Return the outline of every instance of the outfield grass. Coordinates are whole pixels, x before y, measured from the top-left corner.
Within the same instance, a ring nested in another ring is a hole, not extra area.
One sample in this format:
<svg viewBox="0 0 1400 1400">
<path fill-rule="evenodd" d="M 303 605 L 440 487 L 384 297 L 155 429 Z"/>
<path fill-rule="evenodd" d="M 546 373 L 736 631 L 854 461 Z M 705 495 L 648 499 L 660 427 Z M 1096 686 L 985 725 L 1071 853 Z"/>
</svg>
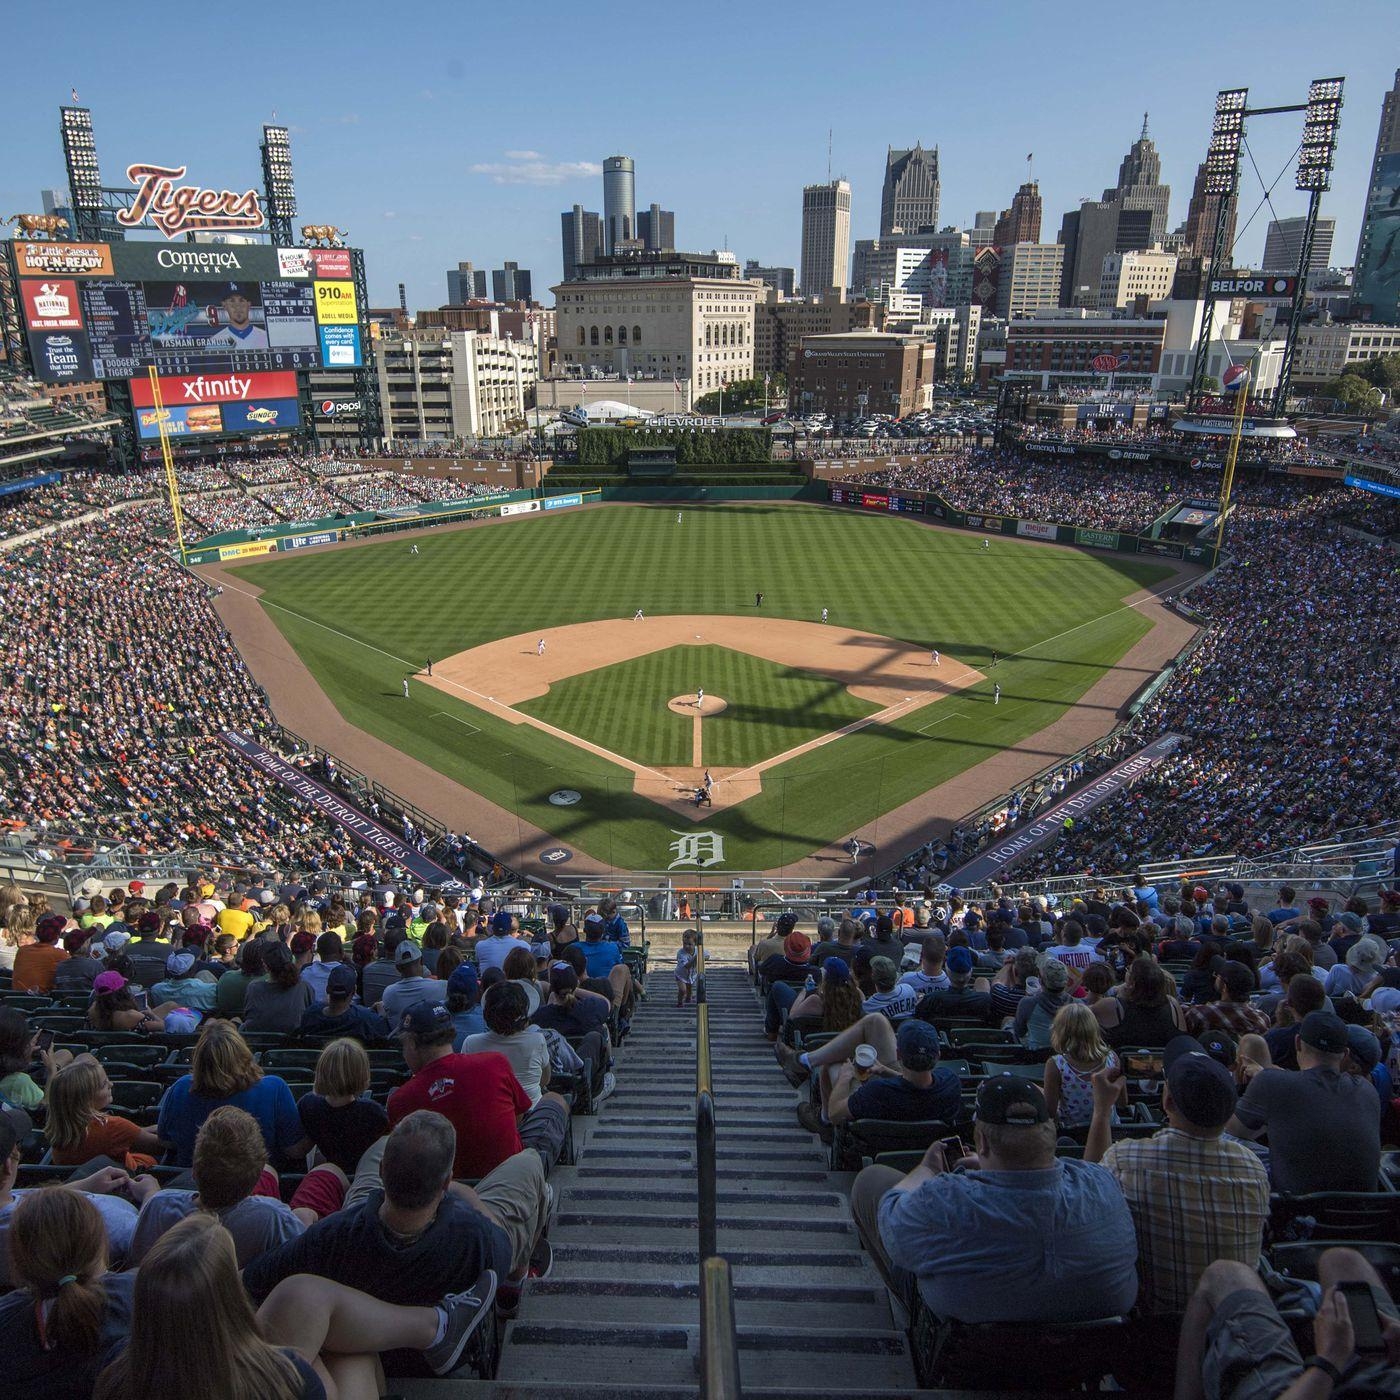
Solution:
<svg viewBox="0 0 1400 1400">
<path fill-rule="evenodd" d="M 400 697 L 403 674 L 489 640 L 584 620 L 670 613 L 746 614 L 761 589 L 765 614 L 816 621 L 825 605 L 832 622 L 934 648 L 986 672 L 995 649 L 1003 702 L 991 705 L 991 679 L 890 725 L 875 725 L 808 753 L 765 776 L 764 792 L 705 823 L 726 836 L 726 869 L 770 869 L 812 851 L 1051 723 L 1148 629 L 1139 612 L 1121 607 L 1122 597 L 1170 572 L 1160 564 L 1062 550 L 1000 537 L 984 552 L 979 538 L 902 520 L 796 504 L 687 507 L 678 526 L 675 506 L 621 507 L 525 517 L 489 527 L 420 535 L 417 557 L 402 538 L 350 550 L 299 554 L 240 566 L 233 573 L 264 589 L 264 605 L 346 719 L 474 789 L 581 852 L 569 873 L 598 862 L 633 869 L 663 869 L 670 861 L 672 815 L 631 792 L 631 773 L 537 730 L 514 726 L 430 687 L 414 685 L 408 703 Z M 552 807 L 547 794 L 560 786 L 578 788 L 584 798 L 572 808 Z"/>
<path fill-rule="evenodd" d="M 880 707 L 859 699 L 834 680 L 720 646 L 674 647 L 552 683 L 548 694 L 514 707 L 632 760 L 661 767 L 692 764 L 693 716 L 669 710 L 666 702 L 679 695 L 695 693 L 699 686 L 726 701 L 728 709 L 702 721 L 703 763 L 713 766 L 748 767 L 875 712 Z"/>
</svg>

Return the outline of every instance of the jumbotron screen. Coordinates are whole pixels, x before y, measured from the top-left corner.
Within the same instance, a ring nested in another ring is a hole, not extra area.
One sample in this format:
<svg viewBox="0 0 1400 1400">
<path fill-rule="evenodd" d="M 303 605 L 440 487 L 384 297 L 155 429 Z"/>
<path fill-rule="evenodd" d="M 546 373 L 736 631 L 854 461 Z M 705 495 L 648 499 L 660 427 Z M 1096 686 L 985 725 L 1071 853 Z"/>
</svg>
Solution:
<svg viewBox="0 0 1400 1400">
<path fill-rule="evenodd" d="M 13 247 L 35 377 L 50 383 L 144 378 L 152 367 L 161 375 L 267 372 L 360 367 L 363 345 L 349 250 L 141 242 L 94 244 L 15 242 Z"/>
</svg>

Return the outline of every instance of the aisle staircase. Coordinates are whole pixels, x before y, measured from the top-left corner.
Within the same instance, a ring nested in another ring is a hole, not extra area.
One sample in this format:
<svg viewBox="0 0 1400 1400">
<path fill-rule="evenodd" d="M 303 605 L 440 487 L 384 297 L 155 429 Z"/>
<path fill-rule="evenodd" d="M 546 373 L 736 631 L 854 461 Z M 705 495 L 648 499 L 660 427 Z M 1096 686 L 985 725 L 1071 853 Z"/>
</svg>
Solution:
<svg viewBox="0 0 1400 1400">
<path fill-rule="evenodd" d="M 697 1393 L 700 1322 L 697 1208 L 695 1008 L 676 1009 L 669 978 L 652 977 L 652 998 L 639 1012 L 619 1058 L 617 1092 L 605 1102 L 578 1152 L 578 1165 L 552 1173 L 558 1206 L 551 1230 L 555 1261 L 551 1278 L 529 1285 L 517 1320 L 509 1326 L 497 1381 L 453 1384 L 451 1393 L 512 1400 L 558 1392 L 631 1399 Z M 739 1362 L 745 1395 L 879 1395 L 890 1400 L 916 1393 L 905 1336 L 894 1324 L 886 1291 L 860 1246 L 848 1213 L 849 1177 L 829 1172 L 821 1144 L 795 1124 L 795 1092 L 784 1079 L 762 1034 L 761 1007 L 745 973 L 721 968 L 707 974 L 711 1053 L 717 1124 L 718 1246 L 733 1272 Z M 445 1393 L 425 1386 L 421 1396 Z"/>
</svg>

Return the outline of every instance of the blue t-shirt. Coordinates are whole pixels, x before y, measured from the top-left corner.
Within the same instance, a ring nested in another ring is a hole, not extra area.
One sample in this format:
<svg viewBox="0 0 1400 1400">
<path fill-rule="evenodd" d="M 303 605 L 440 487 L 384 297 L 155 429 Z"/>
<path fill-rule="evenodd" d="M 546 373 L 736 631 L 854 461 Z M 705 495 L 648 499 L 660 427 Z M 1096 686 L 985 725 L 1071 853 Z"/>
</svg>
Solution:
<svg viewBox="0 0 1400 1400">
<path fill-rule="evenodd" d="M 480 1003 L 468 1010 L 452 1013 L 452 1020 L 455 1027 L 453 1045 L 454 1052 L 461 1053 L 463 1043 L 468 1035 L 484 1034 L 487 1030 L 481 1005 Z"/>
<path fill-rule="evenodd" d="M 586 962 L 587 972 L 590 977 L 606 978 L 610 970 L 623 961 L 619 946 L 615 943 L 604 941 L 585 941 L 580 945 Z"/>
<path fill-rule="evenodd" d="M 16 1291 L 0 1299 L 0 1345 L 13 1395 L 23 1395 L 34 1400 L 68 1400 L 72 1397 L 91 1395 L 98 1374 L 124 1346 L 130 1329 L 135 1272 L 104 1275 L 103 1284 L 107 1301 L 100 1325 L 97 1349 L 84 1357 L 59 1348 L 47 1351 L 40 1342 L 33 1298 L 25 1291 Z"/>
<path fill-rule="evenodd" d="M 910 1191 L 887 1193 L 878 1207 L 880 1235 L 894 1265 L 916 1275 L 922 1296 L 936 1316 L 971 1322 L 1072 1322 L 1122 1314 L 1132 1307 L 1138 1291 L 1136 1236 L 1127 1203 L 1114 1177 L 1103 1166 L 1064 1158 L 1045 1170 L 946 1172 Z"/>
<path fill-rule="evenodd" d="M 961 1112 L 961 1083 L 956 1071 L 937 1066 L 934 1071 L 932 1084 L 926 1088 L 916 1087 L 902 1077 L 875 1075 L 851 1094 L 848 1103 L 852 1118 L 907 1122 L 930 1121 L 953 1122 Z"/>
<path fill-rule="evenodd" d="M 289 1158 L 292 1148 L 305 1138 L 295 1101 L 286 1082 L 276 1075 L 265 1076 L 250 1088 L 225 1099 L 207 1098 L 194 1092 L 192 1076 L 186 1074 L 168 1088 L 160 1103 L 157 1130 L 162 1140 L 173 1144 L 177 1166 L 192 1166 L 195 1139 L 199 1129 L 214 1110 L 227 1104 L 243 1109 L 258 1121 L 274 1165 Z"/>
</svg>

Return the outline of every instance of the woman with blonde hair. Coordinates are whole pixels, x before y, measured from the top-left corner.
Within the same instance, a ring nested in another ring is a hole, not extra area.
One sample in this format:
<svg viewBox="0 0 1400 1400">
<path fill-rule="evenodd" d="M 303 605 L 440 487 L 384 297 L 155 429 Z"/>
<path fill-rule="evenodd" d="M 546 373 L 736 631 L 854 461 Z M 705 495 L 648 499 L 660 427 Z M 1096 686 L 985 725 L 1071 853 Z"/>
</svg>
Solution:
<svg viewBox="0 0 1400 1400">
<path fill-rule="evenodd" d="M 821 1017 L 823 1032 L 840 1032 L 855 1024 L 861 1019 L 864 1013 L 864 1003 L 861 993 L 852 976 L 849 964 L 839 956 L 829 956 L 823 963 L 821 981 L 815 989 L 801 997 L 790 1009 L 789 1017 Z"/>
<path fill-rule="evenodd" d="M 191 1071 L 171 1084 L 160 1102 L 157 1130 L 162 1141 L 173 1146 L 177 1165 L 187 1167 L 193 1165 L 195 1141 L 200 1126 L 215 1109 L 227 1103 L 243 1109 L 258 1121 L 274 1165 L 283 1165 L 305 1154 L 310 1146 L 302 1130 L 293 1096 L 285 1081 L 276 1075 L 264 1075 L 238 1030 L 227 1021 L 211 1020 L 204 1022 L 192 1056 Z"/>
<path fill-rule="evenodd" d="M 108 1273 L 108 1239 L 102 1216 L 85 1191 L 51 1189 L 27 1193 L 14 1209 L 8 1227 L 9 1272 L 18 1289 L 0 1300 L 0 1352 L 3 1356 L 8 1393 L 18 1396 L 89 1396 L 101 1366 L 127 1337 L 132 1311 L 133 1275 Z"/>
<path fill-rule="evenodd" d="M 1052 1055 L 1045 1065 L 1044 1088 L 1047 1107 L 1062 1129 L 1089 1126 L 1093 1112 L 1092 1075 L 1100 1070 L 1117 1066 L 1119 1060 L 1103 1038 L 1098 1021 L 1089 1007 L 1073 1002 L 1056 1011 L 1050 1034 Z M 1126 1106 L 1127 1085 L 1125 1080 L 1120 1090 L 1119 1101 Z"/>
<path fill-rule="evenodd" d="M 331 1041 L 318 1055 L 313 1090 L 298 1101 L 297 1108 L 304 1133 L 322 1157 L 352 1177 L 364 1152 L 390 1130 L 385 1108 L 368 1097 L 371 1083 L 370 1061 L 361 1040 L 346 1037 Z"/>
<path fill-rule="evenodd" d="M 162 1144 L 156 1132 L 108 1112 L 112 1099 L 112 1085 L 102 1064 L 85 1058 L 60 1069 L 48 1085 L 48 1110 L 44 1131 L 51 1148 L 53 1164 L 80 1167 L 97 1158 L 107 1158 L 130 1173 L 154 1167 Z"/>
<path fill-rule="evenodd" d="M 3 926 L 0 930 L 0 969 L 13 969 L 16 954 L 20 947 L 32 944 L 35 940 L 36 917 L 32 906 L 26 902 L 17 902 L 9 905 L 3 912 Z"/>
</svg>

